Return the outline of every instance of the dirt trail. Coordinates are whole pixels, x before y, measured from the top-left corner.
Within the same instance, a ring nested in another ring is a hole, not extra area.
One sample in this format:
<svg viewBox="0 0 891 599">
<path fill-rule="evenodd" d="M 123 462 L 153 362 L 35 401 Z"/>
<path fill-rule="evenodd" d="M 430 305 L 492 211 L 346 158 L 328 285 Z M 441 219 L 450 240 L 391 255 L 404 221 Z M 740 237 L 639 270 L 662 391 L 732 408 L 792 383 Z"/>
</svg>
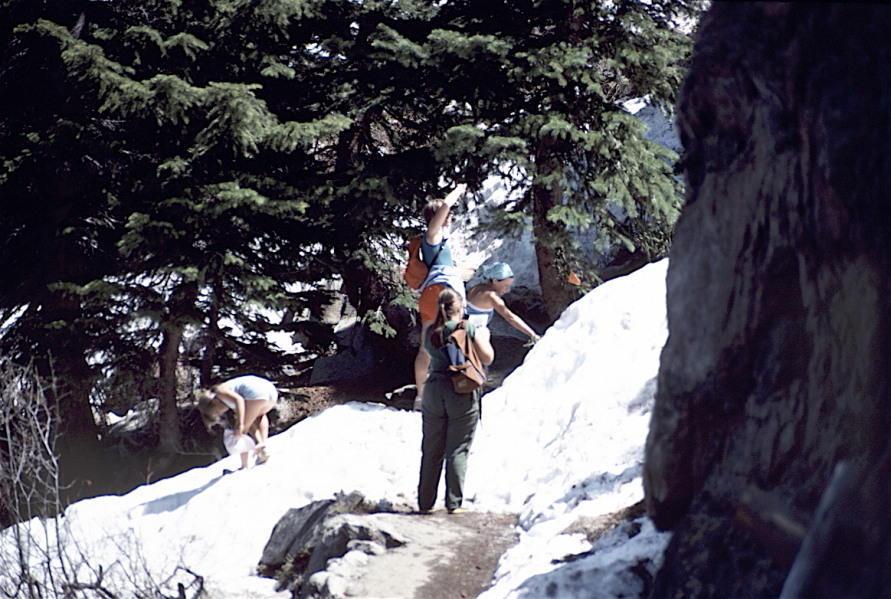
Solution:
<svg viewBox="0 0 891 599">
<path fill-rule="evenodd" d="M 389 549 L 380 556 L 369 556 L 366 564 L 346 566 L 341 575 L 348 574 L 347 596 L 357 599 L 457 599 L 474 598 L 491 586 L 495 568 L 502 554 L 517 542 L 516 516 L 468 511 L 461 514 L 449 514 L 443 509 L 430 515 L 408 514 L 375 514 L 411 540 L 405 546 Z M 384 399 L 386 393 L 410 382 L 411 373 L 378 372 L 368 376 L 323 386 L 299 388 L 282 403 L 291 405 L 284 409 L 273 428 L 280 430 L 288 427 L 295 421 L 318 412 L 330 406 L 351 401 L 379 402 L 401 409 L 411 409 L 414 398 L 413 391 L 388 401 Z M 493 337 L 496 359 L 489 369 L 488 391 L 500 386 L 506 376 L 522 363 L 529 348 L 524 346 L 524 341 L 513 337 Z"/>
<path fill-rule="evenodd" d="M 367 564 L 355 570 L 349 585 L 349 596 L 365 599 L 457 599 L 476 597 L 490 586 L 495 568 L 502 554 L 517 542 L 516 516 L 472 512 L 450 515 L 443 510 L 427 516 L 412 514 L 379 514 L 378 516 L 410 540 L 406 545 L 388 550 L 383 555 L 370 557 Z"/>
</svg>

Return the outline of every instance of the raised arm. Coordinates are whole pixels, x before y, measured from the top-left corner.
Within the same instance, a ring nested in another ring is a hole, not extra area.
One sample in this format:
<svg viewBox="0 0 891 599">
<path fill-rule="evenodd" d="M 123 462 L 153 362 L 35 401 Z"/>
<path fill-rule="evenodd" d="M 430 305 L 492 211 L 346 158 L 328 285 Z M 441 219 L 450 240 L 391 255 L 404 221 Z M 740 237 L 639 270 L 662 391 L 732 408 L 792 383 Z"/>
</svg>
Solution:
<svg viewBox="0 0 891 599">
<path fill-rule="evenodd" d="M 499 314 L 514 328 L 527 335 L 534 340 L 537 341 L 540 337 L 525 321 L 510 310 L 506 305 L 502 298 L 490 290 L 487 294 L 493 308 Z"/>
<path fill-rule="evenodd" d="M 466 191 L 466 184 L 459 184 L 453 191 L 448 194 L 432 219 L 429 224 L 426 233 L 426 239 L 427 243 L 434 246 L 441 243 L 443 236 L 442 229 L 448 218 L 451 209 Z"/>
</svg>

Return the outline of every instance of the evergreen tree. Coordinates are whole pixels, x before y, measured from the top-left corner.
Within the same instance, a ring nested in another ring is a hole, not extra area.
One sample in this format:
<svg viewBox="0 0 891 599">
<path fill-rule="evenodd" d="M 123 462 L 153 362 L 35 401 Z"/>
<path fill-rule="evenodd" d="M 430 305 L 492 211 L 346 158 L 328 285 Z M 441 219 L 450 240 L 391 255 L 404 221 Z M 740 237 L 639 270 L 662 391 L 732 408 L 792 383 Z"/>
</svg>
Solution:
<svg viewBox="0 0 891 599">
<path fill-rule="evenodd" d="M 496 170 L 518 175 L 527 193 L 495 223 L 510 229 L 531 216 L 543 296 L 550 316 L 554 320 L 579 293 L 567 280 L 572 270 L 586 276 L 589 286 L 603 279 L 602 265 L 620 249 L 651 261 L 666 255 L 680 203 L 680 188 L 672 173 L 673 152 L 644 139 L 644 125 L 622 106 L 625 101 L 639 97 L 666 108 L 672 106 L 690 48 L 690 39 L 678 31 L 680 22 L 697 14 L 686 3 L 661 1 L 608 3 L 576 0 L 501 1 L 479 2 L 447 2 L 437 16 L 438 26 L 420 37 L 416 32 L 389 30 L 379 44 L 391 57 L 419 70 L 418 79 L 436 81 L 447 97 L 439 104 L 454 116 L 453 122 L 442 121 L 435 149 L 439 159 L 477 180 Z M 577 241 L 579 234 L 593 228 L 596 233 L 596 252 L 586 255 Z"/>
<path fill-rule="evenodd" d="M 161 402 L 161 447 L 170 454 L 178 449 L 175 369 L 185 338 L 198 334 L 203 379 L 264 368 L 282 358 L 266 340 L 266 332 L 295 328 L 280 313 L 304 314 L 318 305 L 333 280 L 342 280 L 351 301 L 380 333 L 388 330 L 380 316 L 390 301 L 412 302 L 393 274 L 403 260 L 400 242 L 414 233 L 424 201 L 438 194 L 438 182 L 479 184 L 497 170 L 517 174 L 530 192 L 503 213 L 500 224 L 517 226 L 532 216 L 543 290 L 552 315 L 572 300 L 567 271 L 592 272 L 595 257 L 583 257 L 571 232 L 596 226 L 603 250 L 619 243 L 657 255 L 665 249 L 678 204 L 667 153 L 642 139 L 641 125 L 622 108 L 623 99 L 646 95 L 656 102 L 671 102 L 688 46 L 673 22 L 685 5 L 663 1 L 604 4 L 576 0 L 462 1 L 231 0 L 31 3 L 26 0 L 0 0 L 6 19 L 0 83 L 0 198 L 0 307 L 27 310 L 3 336 L 4 350 L 23 359 L 51 355 L 72 383 L 63 411 L 73 430 L 93 439 L 89 392 L 102 371 L 157 372 Z"/>
</svg>

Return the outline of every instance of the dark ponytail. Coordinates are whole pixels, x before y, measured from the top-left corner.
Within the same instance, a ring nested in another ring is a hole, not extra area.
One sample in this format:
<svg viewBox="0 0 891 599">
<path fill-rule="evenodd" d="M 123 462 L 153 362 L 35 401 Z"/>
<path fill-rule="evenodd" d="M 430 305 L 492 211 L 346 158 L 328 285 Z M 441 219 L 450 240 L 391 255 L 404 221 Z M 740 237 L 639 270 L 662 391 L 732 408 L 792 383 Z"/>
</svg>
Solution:
<svg viewBox="0 0 891 599">
<path fill-rule="evenodd" d="M 461 296 L 456 291 L 446 286 L 440 293 L 438 297 L 438 308 L 436 318 L 432 326 L 431 343 L 435 349 L 439 349 L 445 345 L 445 339 L 443 338 L 444 326 L 447 321 L 460 318 L 463 310 L 463 301 Z"/>
</svg>

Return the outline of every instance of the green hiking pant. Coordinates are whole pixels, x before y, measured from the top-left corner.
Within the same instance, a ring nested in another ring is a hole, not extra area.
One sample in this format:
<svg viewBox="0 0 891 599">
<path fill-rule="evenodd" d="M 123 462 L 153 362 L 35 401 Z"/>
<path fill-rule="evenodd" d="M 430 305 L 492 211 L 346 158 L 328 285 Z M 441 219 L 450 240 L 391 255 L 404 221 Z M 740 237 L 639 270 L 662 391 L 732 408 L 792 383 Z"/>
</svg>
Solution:
<svg viewBox="0 0 891 599">
<path fill-rule="evenodd" d="M 425 385 L 422 400 L 423 435 L 422 446 L 422 458 L 418 491 L 419 509 L 424 510 L 432 509 L 437 497 L 437 490 L 444 461 L 446 481 L 446 507 L 451 510 L 462 506 L 463 488 L 468 456 L 479 417 L 480 390 L 465 394 L 457 394 L 448 375 L 431 373 Z"/>
</svg>

